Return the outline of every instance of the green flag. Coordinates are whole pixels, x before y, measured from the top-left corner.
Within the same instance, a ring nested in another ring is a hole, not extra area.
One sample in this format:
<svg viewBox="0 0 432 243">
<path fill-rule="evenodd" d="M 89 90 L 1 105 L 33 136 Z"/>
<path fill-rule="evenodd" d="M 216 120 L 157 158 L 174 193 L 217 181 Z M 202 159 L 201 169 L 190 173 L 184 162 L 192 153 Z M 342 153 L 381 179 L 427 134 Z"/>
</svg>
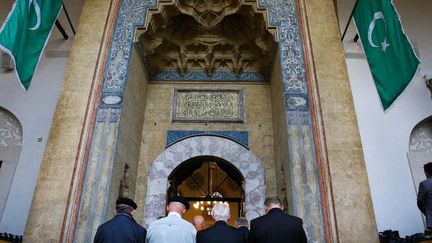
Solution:
<svg viewBox="0 0 432 243">
<path fill-rule="evenodd" d="M 397 12 L 391 0 L 357 0 L 354 12 L 354 17 L 358 32 L 361 39 L 364 51 L 368 62 L 384 109 L 388 108 L 409 83 L 415 74 L 420 61 L 415 54 L 408 38 L 404 32 Z"/>
<path fill-rule="evenodd" d="M 14 61 L 17 75 L 22 87 L 27 90 L 29 86 L 38 62 L 41 56 L 43 50 L 48 40 L 49 35 L 60 11 L 62 7 L 62 0 L 16 0 L 5 22 L 0 30 L 0 48 L 11 56 Z"/>
</svg>

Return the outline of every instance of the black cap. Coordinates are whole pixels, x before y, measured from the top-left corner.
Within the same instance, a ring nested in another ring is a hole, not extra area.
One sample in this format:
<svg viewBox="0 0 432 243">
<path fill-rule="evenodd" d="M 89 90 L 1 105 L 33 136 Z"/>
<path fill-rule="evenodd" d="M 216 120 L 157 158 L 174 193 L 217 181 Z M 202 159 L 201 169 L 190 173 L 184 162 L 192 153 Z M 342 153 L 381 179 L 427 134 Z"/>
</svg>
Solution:
<svg viewBox="0 0 432 243">
<path fill-rule="evenodd" d="M 185 207 L 187 211 L 189 208 L 189 204 L 188 200 L 180 196 L 176 196 L 174 197 L 173 197 L 168 200 L 168 204 L 172 202 L 179 202 L 183 204 Z"/>
<path fill-rule="evenodd" d="M 127 205 L 133 208 L 133 209 L 137 209 L 137 204 L 131 199 L 124 197 L 119 197 L 116 202 L 116 205 L 122 204 Z"/>
</svg>

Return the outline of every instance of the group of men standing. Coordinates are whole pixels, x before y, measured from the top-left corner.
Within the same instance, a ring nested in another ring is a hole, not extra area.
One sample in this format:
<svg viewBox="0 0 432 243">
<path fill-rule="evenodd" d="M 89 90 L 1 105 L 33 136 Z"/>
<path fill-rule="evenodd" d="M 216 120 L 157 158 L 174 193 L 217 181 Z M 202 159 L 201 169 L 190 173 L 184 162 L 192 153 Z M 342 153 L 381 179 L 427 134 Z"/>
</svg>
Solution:
<svg viewBox="0 0 432 243">
<path fill-rule="evenodd" d="M 114 218 L 98 227 L 98 229 L 94 239 L 94 243 L 129 243 L 127 242 L 148 243 L 304 243 L 308 241 L 300 218 L 284 213 L 282 203 L 280 199 L 276 197 L 270 197 L 265 200 L 264 207 L 266 214 L 251 221 L 249 230 L 246 218 L 239 218 L 236 222 L 237 228 L 227 224 L 231 216 L 229 206 L 224 204 L 217 204 L 212 207 L 212 215 L 214 222 L 212 226 L 204 229 L 204 225 L 202 220 L 196 227 L 187 221 L 182 217 L 189 208 L 189 203 L 185 198 L 177 196 L 170 199 L 167 206 L 168 215 L 152 222 L 146 230 L 135 221 L 133 216 L 137 207 L 136 203 L 132 200 L 127 198 L 119 198 L 116 203 L 116 214 Z"/>
</svg>

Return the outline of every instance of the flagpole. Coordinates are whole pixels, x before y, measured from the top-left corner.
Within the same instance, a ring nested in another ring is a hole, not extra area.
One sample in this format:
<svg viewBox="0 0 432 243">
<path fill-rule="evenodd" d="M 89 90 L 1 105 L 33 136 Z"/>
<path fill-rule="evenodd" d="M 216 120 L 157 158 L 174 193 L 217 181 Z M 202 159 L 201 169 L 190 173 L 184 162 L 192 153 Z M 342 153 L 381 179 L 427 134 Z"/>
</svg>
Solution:
<svg viewBox="0 0 432 243">
<path fill-rule="evenodd" d="M 64 29 L 58 20 L 56 20 L 55 23 L 56 26 L 62 35 L 65 40 L 69 39 L 68 38 L 68 36 Z"/>
<path fill-rule="evenodd" d="M 356 8 L 357 4 L 358 1 L 356 0 L 356 1 L 352 10 L 349 18 L 344 30 L 343 34 L 341 38 L 341 41 L 343 41 L 346 34 L 348 28 L 350 24 L 351 20 L 353 16 L 353 14 Z"/>
<path fill-rule="evenodd" d="M 76 35 L 76 33 L 70 18 L 65 5 L 63 1 L 62 0 L 63 5 L 63 9 L 65 13 L 66 16 L 71 28 L 74 35 Z"/>
</svg>

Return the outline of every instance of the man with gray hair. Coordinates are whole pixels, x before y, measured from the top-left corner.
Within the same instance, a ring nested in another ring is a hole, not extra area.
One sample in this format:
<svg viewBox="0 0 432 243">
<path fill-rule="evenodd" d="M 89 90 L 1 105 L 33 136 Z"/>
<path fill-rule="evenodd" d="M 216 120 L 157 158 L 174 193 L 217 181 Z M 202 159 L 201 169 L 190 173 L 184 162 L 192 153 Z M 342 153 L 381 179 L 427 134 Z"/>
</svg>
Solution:
<svg viewBox="0 0 432 243">
<path fill-rule="evenodd" d="M 215 204 L 212 209 L 212 216 L 215 222 L 213 226 L 206 229 L 198 232 L 196 238 L 198 243 L 246 243 L 247 241 L 239 230 L 235 228 L 228 225 L 227 223 L 230 217 L 230 209 L 228 205 L 222 204 Z"/>
<path fill-rule="evenodd" d="M 267 197 L 264 203 L 264 209 L 266 214 L 251 221 L 251 227 L 248 240 L 249 243 L 288 243 L 286 242 L 295 243 L 306 243 L 307 241 L 306 235 L 302 224 L 302 219 L 291 215 L 285 214 L 283 211 L 283 205 L 281 201 L 278 197 Z"/>
</svg>

